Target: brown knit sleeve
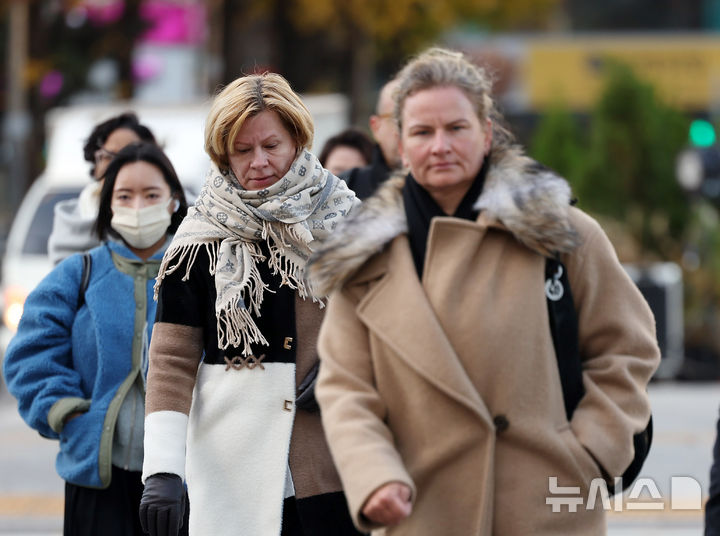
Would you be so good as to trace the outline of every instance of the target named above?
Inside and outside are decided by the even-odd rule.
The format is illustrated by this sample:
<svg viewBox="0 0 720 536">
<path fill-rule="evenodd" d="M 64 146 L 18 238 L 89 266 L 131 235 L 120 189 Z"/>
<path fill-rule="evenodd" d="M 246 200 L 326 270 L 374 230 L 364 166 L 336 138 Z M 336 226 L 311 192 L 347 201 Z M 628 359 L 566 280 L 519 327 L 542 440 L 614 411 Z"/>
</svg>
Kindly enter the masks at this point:
<svg viewBox="0 0 720 536">
<path fill-rule="evenodd" d="M 158 411 L 169 410 L 189 414 L 197 371 L 203 353 L 202 328 L 172 323 L 158 322 L 154 326 L 150 346 L 146 401 L 146 415 Z"/>
<path fill-rule="evenodd" d="M 324 309 L 321 309 L 318 303 L 314 302 L 310 299 L 304 300 L 296 292 L 295 301 L 296 330 L 298 339 L 296 353 L 296 384 L 299 385 L 317 361 L 317 340 L 320 328 L 324 315 Z"/>
</svg>

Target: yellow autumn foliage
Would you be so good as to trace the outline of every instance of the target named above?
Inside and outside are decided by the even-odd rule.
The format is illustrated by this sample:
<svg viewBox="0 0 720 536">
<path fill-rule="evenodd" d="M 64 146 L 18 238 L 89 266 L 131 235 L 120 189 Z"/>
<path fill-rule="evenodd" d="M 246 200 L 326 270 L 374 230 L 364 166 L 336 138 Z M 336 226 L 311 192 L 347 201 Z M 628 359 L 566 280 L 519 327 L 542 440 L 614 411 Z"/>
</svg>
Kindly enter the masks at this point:
<svg viewBox="0 0 720 536">
<path fill-rule="evenodd" d="M 438 32 L 457 24 L 469 22 L 505 25 L 528 23 L 548 15 L 560 0 L 286 0 L 284 5 L 291 10 L 291 18 L 300 30 L 305 29 L 309 32 L 325 29 L 353 28 L 377 41 L 388 41 L 399 35 L 411 33 L 416 30 L 422 33 Z"/>
</svg>

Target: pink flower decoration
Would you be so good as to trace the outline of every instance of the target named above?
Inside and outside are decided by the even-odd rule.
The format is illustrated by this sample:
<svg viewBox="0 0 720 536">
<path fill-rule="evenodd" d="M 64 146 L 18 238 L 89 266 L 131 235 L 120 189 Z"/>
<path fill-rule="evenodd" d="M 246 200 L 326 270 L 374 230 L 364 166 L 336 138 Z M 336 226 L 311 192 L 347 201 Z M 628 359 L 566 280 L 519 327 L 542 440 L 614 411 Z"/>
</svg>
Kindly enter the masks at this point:
<svg viewBox="0 0 720 536">
<path fill-rule="evenodd" d="M 147 0 L 140 6 L 140 16 L 152 25 L 141 38 L 142 42 L 158 44 L 198 44 L 205 38 L 205 7 L 200 3 L 183 5 L 167 0 Z"/>
<path fill-rule="evenodd" d="M 64 78 L 61 72 L 53 70 L 45 74 L 40 83 L 39 88 L 40 95 L 44 98 L 50 99 L 58 95 L 62 89 L 64 82 Z"/>
<path fill-rule="evenodd" d="M 88 18 L 93 24 L 100 26 L 110 24 L 119 20 L 122 16 L 124 12 L 125 6 L 124 0 L 85 0 L 85 6 Z"/>
</svg>

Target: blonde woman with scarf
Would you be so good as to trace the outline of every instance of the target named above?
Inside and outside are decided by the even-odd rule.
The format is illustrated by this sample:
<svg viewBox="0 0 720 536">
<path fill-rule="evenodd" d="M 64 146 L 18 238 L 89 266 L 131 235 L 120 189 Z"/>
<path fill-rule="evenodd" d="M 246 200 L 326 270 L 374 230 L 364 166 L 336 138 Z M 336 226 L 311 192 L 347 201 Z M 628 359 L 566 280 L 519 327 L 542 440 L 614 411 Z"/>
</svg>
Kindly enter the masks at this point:
<svg viewBox="0 0 720 536">
<path fill-rule="evenodd" d="M 311 293 L 301 274 L 311 253 L 360 202 L 343 182 L 325 170 L 307 149 L 313 138 L 313 122 L 307 109 L 282 76 L 268 73 L 238 78 L 217 95 L 210 109 L 205 132 L 205 148 L 213 161 L 204 188 L 178 230 L 162 262 L 156 288 L 158 311 L 150 349 L 145 428 L 144 492 L 140 509 L 141 522 L 150 535 L 176 535 L 182 519 L 184 482 L 188 489 L 190 504 L 189 530 L 192 535 L 356 535 L 324 436 L 320 419 L 309 388 L 317 369 L 316 338 L 323 313 L 321 301 Z"/>
</svg>

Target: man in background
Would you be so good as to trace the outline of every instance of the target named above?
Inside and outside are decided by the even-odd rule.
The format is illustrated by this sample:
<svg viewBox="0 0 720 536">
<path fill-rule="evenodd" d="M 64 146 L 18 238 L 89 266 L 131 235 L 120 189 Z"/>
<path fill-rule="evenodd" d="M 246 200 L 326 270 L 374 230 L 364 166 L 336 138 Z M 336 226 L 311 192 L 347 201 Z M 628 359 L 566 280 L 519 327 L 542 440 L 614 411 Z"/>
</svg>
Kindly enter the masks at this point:
<svg viewBox="0 0 720 536">
<path fill-rule="evenodd" d="M 393 171 L 401 166 L 401 159 L 399 153 L 399 132 L 393 116 L 394 105 L 393 92 L 398 84 L 395 80 L 391 80 L 381 88 L 376 106 L 376 113 L 369 117 L 369 125 L 376 143 L 374 149 L 372 159 L 369 165 L 351 169 L 341 174 L 340 178 L 344 179 L 350 189 L 354 191 L 359 199 L 364 199 L 372 195 L 379 185 L 387 179 Z"/>
</svg>

